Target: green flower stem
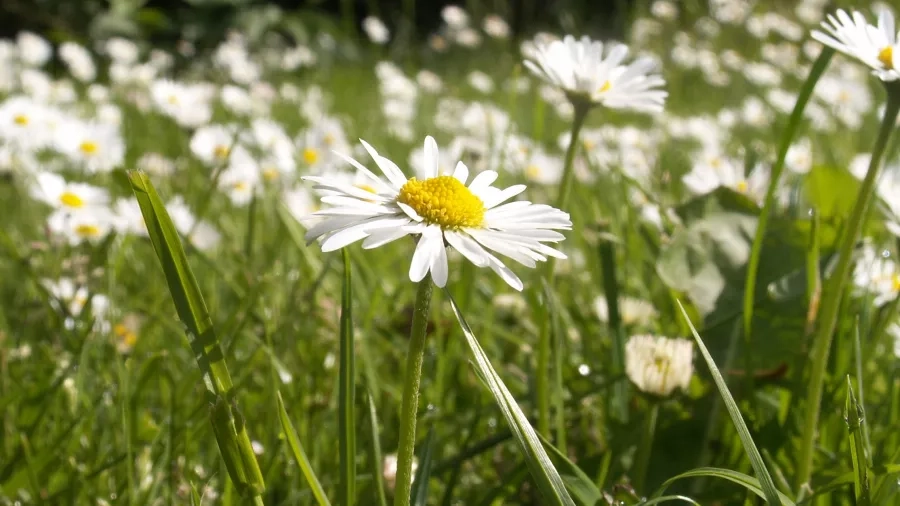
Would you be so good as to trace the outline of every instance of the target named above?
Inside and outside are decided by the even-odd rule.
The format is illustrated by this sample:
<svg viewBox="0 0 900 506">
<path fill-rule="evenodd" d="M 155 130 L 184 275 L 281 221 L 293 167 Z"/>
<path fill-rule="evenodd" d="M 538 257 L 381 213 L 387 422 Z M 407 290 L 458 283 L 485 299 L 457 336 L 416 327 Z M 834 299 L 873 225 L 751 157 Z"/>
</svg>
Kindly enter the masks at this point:
<svg viewBox="0 0 900 506">
<path fill-rule="evenodd" d="M 649 465 L 656 428 L 659 409 L 659 402 L 654 398 L 647 414 L 640 442 L 635 455 L 635 461 L 632 474 L 632 480 L 633 488 L 640 494 L 648 495 L 649 491 L 645 490 L 644 491 L 647 471 Z"/>
<path fill-rule="evenodd" d="M 411 333 L 407 358 L 400 416 L 400 428 L 396 485 L 394 499 L 394 506 L 409 506 L 412 481 L 412 465 L 414 452 L 419 390 L 425 348 L 426 332 L 433 286 L 432 280 L 428 277 L 418 283 Z"/>
<path fill-rule="evenodd" d="M 548 301 L 544 301 L 537 312 L 539 329 L 535 386 L 537 397 L 538 416 L 537 423 L 539 433 L 547 438 L 551 438 L 550 429 L 550 396 L 551 326 L 549 315 Z M 559 187 L 555 207 L 563 210 L 567 204 L 574 178 L 573 164 L 579 135 L 590 109 L 590 104 L 582 102 L 573 101 L 574 113 L 571 135 L 565 158 L 563 173 Z M 544 265 L 540 274 L 552 289 L 555 259 L 551 256 Z M 539 293 L 534 297 L 540 297 Z"/>
<path fill-rule="evenodd" d="M 808 402 L 802 427 L 800 452 L 797 466 L 796 487 L 798 491 L 809 484 L 812 472 L 815 438 L 817 430 L 826 370 L 833 336 L 835 332 L 842 295 L 850 274 L 852 254 L 871 200 L 873 196 L 882 158 L 889 138 L 893 130 L 900 106 L 900 84 L 888 85 L 888 97 L 884 118 L 878 134 L 867 173 L 864 179 L 840 244 L 838 264 L 833 274 L 829 279 L 823 297 L 818 328 L 813 344 L 812 357 L 812 367 L 806 397 Z"/>
</svg>

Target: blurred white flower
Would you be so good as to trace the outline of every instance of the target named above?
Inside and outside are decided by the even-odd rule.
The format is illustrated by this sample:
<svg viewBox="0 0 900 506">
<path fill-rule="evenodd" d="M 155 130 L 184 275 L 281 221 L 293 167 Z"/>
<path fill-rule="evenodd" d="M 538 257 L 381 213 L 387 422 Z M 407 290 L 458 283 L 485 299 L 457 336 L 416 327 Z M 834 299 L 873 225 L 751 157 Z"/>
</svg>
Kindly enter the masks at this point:
<svg viewBox="0 0 900 506">
<path fill-rule="evenodd" d="M 126 65 L 131 65 L 137 62 L 139 55 L 139 49 L 136 43 L 130 40 L 118 37 L 109 38 L 104 44 L 103 49 L 106 55 L 115 62 Z"/>
<path fill-rule="evenodd" d="M 490 14 L 483 19 L 482 26 L 484 31 L 491 37 L 497 39 L 505 39 L 509 37 L 510 33 L 510 28 L 507 22 L 501 17 L 495 14 Z"/>
<path fill-rule="evenodd" d="M 683 339 L 671 339 L 664 337 L 649 335 L 635 335 L 630 338 L 626 344 L 625 351 L 626 373 L 630 380 L 643 392 L 662 397 L 667 397 L 677 388 L 684 390 L 688 389 L 693 372 L 693 342 Z"/>
<path fill-rule="evenodd" d="M 161 176 L 166 176 L 171 174 L 176 170 L 175 162 L 161 154 L 154 152 L 148 152 L 141 155 L 136 164 L 137 170 L 142 170 L 147 172 L 152 175 Z"/>
<path fill-rule="evenodd" d="M 51 58 L 53 49 L 49 42 L 42 37 L 31 32 L 23 31 L 18 33 L 16 40 L 19 61 L 29 66 L 38 67 L 43 66 Z"/>
<path fill-rule="evenodd" d="M 367 16 L 362 22 L 363 29 L 370 40 L 371 41 L 376 44 L 382 45 L 387 43 L 390 37 L 390 33 L 386 25 L 378 17 L 372 16 Z"/>
<path fill-rule="evenodd" d="M 208 123 L 212 115 L 212 108 L 210 103 L 214 91 L 211 87 L 197 84 L 187 84 L 166 80 L 156 80 L 151 83 L 150 90 L 153 101 L 159 112 L 170 117 L 180 125 L 189 128 L 195 128 Z"/>
<path fill-rule="evenodd" d="M 648 301 L 627 296 L 620 296 L 618 301 L 619 303 L 619 312 L 623 325 L 628 326 L 633 326 L 644 327 L 652 325 L 658 316 L 658 313 L 653 305 Z M 594 299 L 593 305 L 594 311 L 600 321 L 607 322 L 609 317 L 607 300 L 605 296 L 599 296 Z"/>
<path fill-rule="evenodd" d="M 547 44 L 535 42 L 535 51 L 523 63 L 532 73 L 549 83 L 562 88 L 573 101 L 594 105 L 598 104 L 613 108 L 632 109 L 645 112 L 661 112 L 668 92 L 658 89 L 666 83 L 661 76 L 655 73 L 656 62 L 648 57 L 642 57 L 629 64 L 623 64 L 629 51 L 624 44 L 606 44 L 583 37 L 579 40 L 567 35 L 563 41 L 553 41 Z"/>
<path fill-rule="evenodd" d="M 114 226 L 116 219 L 115 215 L 106 207 L 85 207 L 75 211 L 67 209 L 58 209 L 48 218 L 47 227 L 52 235 L 64 238 L 68 244 L 75 245 L 86 243 L 96 243 L 106 238 Z"/>
<path fill-rule="evenodd" d="M 396 454 L 389 454 L 384 456 L 382 467 L 382 472 L 385 483 L 389 490 L 394 490 L 396 483 L 397 468 L 398 464 L 398 459 Z M 414 455 L 411 467 L 412 479 L 414 480 L 418 466 L 417 458 Z"/>
<path fill-rule="evenodd" d="M 166 208 L 169 213 L 175 227 L 180 234 L 184 235 L 191 245 L 201 250 L 208 250 L 213 248 L 219 243 L 221 236 L 217 230 L 206 221 L 197 221 L 195 216 L 184 202 L 180 196 L 174 198 L 166 204 Z"/>
<path fill-rule="evenodd" d="M 657 18 L 671 21 L 678 16 L 678 8 L 671 0 L 655 0 L 651 6 L 651 14 Z"/>
<path fill-rule="evenodd" d="M 236 145 L 237 137 L 237 127 L 230 125 L 223 125 L 215 124 L 201 127 L 196 130 L 192 136 L 190 142 L 190 151 L 201 161 L 210 166 L 218 166 L 224 164 L 229 158 L 232 148 Z"/>
<path fill-rule="evenodd" d="M 484 94 L 489 94 L 493 92 L 494 88 L 494 82 L 486 73 L 476 70 L 469 73 L 467 77 L 467 81 L 471 87 Z"/>
<path fill-rule="evenodd" d="M 131 234 L 141 236 L 148 236 L 147 228 L 137 200 L 133 198 L 120 198 L 115 203 L 113 210 L 114 216 L 113 227 L 119 234 Z"/>
<path fill-rule="evenodd" d="M 874 305 L 879 307 L 895 299 L 900 291 L 900 271 L 896 262 L 888 255 L 882 255 L 871 243 L 866 242 L 854 269 L 853 279 L 857 295 L 874 295 Z"/>
<path fill-rule="evenodd" d="M 811 170 L 812 164 L 812 148 L 809 139 L 804 138 L 794 142 L 790 147 L 787 152 L 785 160 L 785 165 L 788 170 L 800 174 L 806 174 Z"/>
<path fill-rule="evenodd" d="M 61 176 L 50 172 L 41 172 L 36 175 L 30 191 L 32 197 L 51 206 L 55 209 L 70 212 L 74 212 L 85 209 L 106 207 L 109 201 L 109 195 L 106 189 L 84 183 L 68 182 Z"/>
<path fill-rule="evenodd" d="M 93 122 L 85 122 L 74 120 L 70 120 L 62 123 L 57 130 L 54 140 L 54 145 L 59 152 L 66 154 L 75 166 L 92 173 L 109 172 L 123 163 L 125 154 L 125 143 L 117 127 L 113 125 Z"/>
<path fill-rule="evenodd" d="M 441 17 L 448 26 L 454 29 L 460 30 L 469 26 L 469 16 L 461 7 L 454 5 L 446 5 L 441 12 Z"/>
<path fill-rule="evenodd" d="M 420 87 L 422 89 L 430 93 L 439 93 L 443 88 L 443 83 L 440 77 L 433 72 L 426 70 L 420 70 L 416 76 L 416 81 Z"/>
</svg>

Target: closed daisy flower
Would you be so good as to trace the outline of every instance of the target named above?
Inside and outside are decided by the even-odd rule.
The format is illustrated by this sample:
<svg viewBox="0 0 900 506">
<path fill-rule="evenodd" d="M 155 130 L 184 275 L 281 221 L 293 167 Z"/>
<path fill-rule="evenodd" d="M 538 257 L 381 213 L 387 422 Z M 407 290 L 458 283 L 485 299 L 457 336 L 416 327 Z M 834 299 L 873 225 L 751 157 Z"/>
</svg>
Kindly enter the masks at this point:
<svg viewBox="0 0 900 506">
<path fill-rule="evenodd" d="M 438 170 L 439 155 L 436 142 L 430 136 L 425 139 L 424 160 L 428 177 L 407 179 L 395 163 L 380 155 L 366 141 L 360 141 L 388 180 L 378 177 L 354 159 L 340 155 L 367 178 L 369 186 L 346 184 L 328 176 L 303 178 L 315 183 L 323 203 L 331 206 L 310 216 L 323 219 L 311 227 L 306 236 L 309 241 L 321 239 L 322 251 L 333 251 L 360 240 L 364 249 L 372 249 L 409 235 L 419 238 L 408 275 L 413 282 L 421 281 L 430 273 L 437 287 L 445 286 L 448 276 L 447 246 L 452 247 L 478 267 L 489 267 L 517 291 L 524 287 L 520 279 L 493 254 L 498 253 L 529 267 L 550 257 L 565 258 L 564 254 L 543 243 L 560 241 L 565 237 L 555 230 L 570 230 L 572 225 L 568 214 L 552 207 L 524 201 L 506 202 L 525 190 L 524 184 L 502 189 L 491 186 L 499 175 L 493 171 L 484 171 L 469 180 L 469 169 L 460 161 L 451 175 Z"/>
<path fill-rule="evenodd" d="M 524 62 L 525 66 L 538 77 L 550 84 L 561 88 L 573 103 L 584 103 L 622 109 L 631 109 L 644 112 L 657 112 L 662 110 L 668 92 L 658 89 L 665 84 L 663 78 L 654 72 L 657 64 L 652 58 L 642 57 L 628 64 L 624 63 L 629 51 L 628 47 L 619 43 L 605 44 L 599 41 L 593 41 L 587 36 L 577 39 L 569 35 L 561 41 L 537 42 Z"/>
<path fill-rule="evenodd" d="M 688 389 L 693 372 L 693 342 L 683 339 L 671 339 L 664 337 L 649 335 L 637 335 L 631 337 L 627 343 L 625 351 L 626 373 L 629 379 L 643 392 L 663 397 L 669 396 L 676 388 Z"/>
<path fill-rule="evenodd" d="M 833 15 L 829 15 L 821 25 L 825 32 L 814 30 L 811 35 L 816 40 L 839 51 L 857 59 L 873 69 L 873 74 L 883 81 L 900 81 L 900 45 L 898 41 L 900 34 L 896 29 L 893 14 L 887 9 L 882 9 L 879 14 L 877 26 L 871 25 L 861 13 L 854 11 L 852 15 L 840 9 Z"/>
</svg>

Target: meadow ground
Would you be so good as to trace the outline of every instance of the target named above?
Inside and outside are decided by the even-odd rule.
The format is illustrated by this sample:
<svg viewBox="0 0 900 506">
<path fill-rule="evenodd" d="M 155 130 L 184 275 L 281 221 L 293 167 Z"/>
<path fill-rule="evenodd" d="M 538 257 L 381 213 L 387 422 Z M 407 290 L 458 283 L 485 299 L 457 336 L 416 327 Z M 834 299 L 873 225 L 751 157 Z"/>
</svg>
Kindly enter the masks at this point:
<svg viewBox="0 0 900 506">
<path fill-rule="evenodd" d="M 449 505 L 542 504 L 757 504 L 890 505 L 900 503 L 900 407 L 898 295 L 900 291 L 900 136 L 891 137 L 900 100 L 900 44 L 887 3 L 818 1 L 637 1 L 621 21 L 621 43 L 560 42 L 563 32 L 512 41 L 504 18 L 450 7 L 433 36 L 412 47 L 374 18 L 363 22 L 367 38 L 310 28 L 304 42 L 234 33 L 211 53 L 171 52 L 123 38 L 56 44 L 24 31 L 0 47 L 0 504 L 410 504 Z M 863 19 L 835 18 L 850 46 L 834 53 L 811 35 L 839 7 L 858 10 Z"/>
</svg>

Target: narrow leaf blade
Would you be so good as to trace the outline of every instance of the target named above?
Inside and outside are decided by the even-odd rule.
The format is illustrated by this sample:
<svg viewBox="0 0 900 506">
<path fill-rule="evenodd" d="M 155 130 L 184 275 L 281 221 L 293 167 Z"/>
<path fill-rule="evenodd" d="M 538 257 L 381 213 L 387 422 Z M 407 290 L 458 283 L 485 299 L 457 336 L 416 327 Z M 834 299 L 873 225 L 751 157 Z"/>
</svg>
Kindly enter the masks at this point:
<svg viewBox="0 0 900 506">
<path fill-rule="evenodd" d="M 331 506 L 320 483 L 316 476 L 301 444 L 296 431 L 287 414 L 281 392 L 277 392 L 277 402 L 281 426 L 293 456 L 300 468 L 316 499 L 319 506 Z"/>
<path fill-rule="evenodd" d="M 532 477 L 545 500 L 553 505 L 576 506 L 568 492 L 562 479 L 550 460 L 535 431 L 490 362 L 464 318 L 449 291 L 444 289 L 453 311 L 463 331 L 464 336 L 473 356 L 475 366 L 484 379 L 513 434 L 514 439 L 522 453 Z"/>
</svg>

